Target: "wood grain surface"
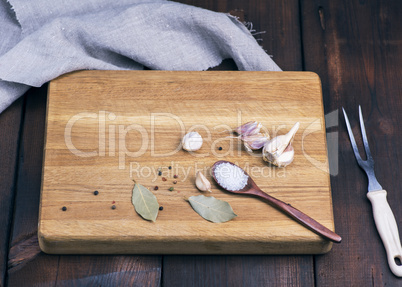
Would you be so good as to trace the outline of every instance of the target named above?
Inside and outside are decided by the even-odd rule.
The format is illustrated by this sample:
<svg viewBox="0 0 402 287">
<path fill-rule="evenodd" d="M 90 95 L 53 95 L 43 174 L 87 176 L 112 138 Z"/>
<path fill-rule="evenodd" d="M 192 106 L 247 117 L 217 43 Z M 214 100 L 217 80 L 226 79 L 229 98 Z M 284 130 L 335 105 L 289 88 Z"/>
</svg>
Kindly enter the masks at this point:
<svg viewBox="0 0 402 287">
<path fill-rule="evenodd" d="M 21 119 L 23 111 L 23 99 L 21 99 L 16 102 L 4 112 L 1 115 L 0 120 L 0 124 L 2 135 L 3 135 L 0 141 L 0 153 L 2 154 L 2 158 L 0 168 L 0 228 L 2 232 L 0 234 L 0 286 L 4 286 L 4 280 L 7 269 L 7 262 L 9 243 L 9 233 L 11 229 L 12 216 L 13 212 L 15 180 L 17 176 L 16 170 L 18 154 L 19 132 L 21 125 Z"/>
<path fill-rule="evenodd" d="M 388 200 L 396 218 L 400 235 L 402 231 L 402 208 L 401 177 L 402 135 L 400 126 L 402 106 L 402 82 L 399 70 L 402 63 L 402 35 L 397 27 L 402 26 L 402 2 L 396 1 L 386 2 L 376 1 L 352 1 L 340 3 L 335 1 L 302 1 L 304 58 L 306 70 L 316 71 L 323 81 L 324 109 L 327 115 L 332 112 L 338 113 L 343 106 L 348 114 L 358 144 L 363 151 L 358 118 L 358 105 L 361 105 L 371 152 L 375 162 L 375 170 L 377 179 L 388 192 Z M 352 151 L 344 120 L 339 113 L 339 122 L 333 121 L 328 131 L 335 137 L 338 130 L 338 153 L 330 155 L 330 160 L 337 169 L 331 179 L 332 186 L 336 229 L 343 237 L 343 247 L 335 246 L 329 256 L 315 258 L 317 286 L 334 286 L 334 281 L 339 286 L 402 286 L 402 281 L 390 272 L 387 262 L 386 253 L 375 226 L 371 205 L 366 196 L 367 190 L 367 178 L 363 171 L 358 167 Z"/>
<path fill-rule="evenodd" d="M 34 198 L 39 199 L 40 183 L 29 184 L 42 168 L 42 160 L 34 160 L 42 155 L 44 127 L 35 128 L 45 122 L 46 87 L 30 89 L 22 99 L 0 115 L 0 145 L 3 157 L 0 162 L 2 173 L 0 194 L 1 198 L 1 249 L 2 270 L 0 286 L 173 286 L 401 286 L 401 281 L 389 271 L 384 250 L 373 221 L 370 203 L 365 196 L 367 184 L 365 176 L 356 163 L 339 110 L 343 106 L 348 111 L 354 131 L 358 134 L 357 105 L 362 104 L 372 153 L 375 158 L 377 177 L 389 193 L 388 198 L 401 231 L 402 210 L 398 205 L 402 201 L 400 169 L 402 135 L 400 127 L 402 106 L 401 55 L 401 1 L 335 1 L 319 0 L 311 1 L 241 0 L 227 1 L 181 0 L 181 2 L 220 12 L 235 10 L 247 21 L 251 21 L 256 32 L 266 31 L 256 36 L 259 42 L 284 71 L 314 71 L 321 77 L 325 113 L 331 115 L 335 111 L 335 118 L 328 122 L 327 135 L 333 143 L 338 143 L 334 153 L 329 154 L 330 165 L 334 171 L 338 168 L 338 173 L 331 176 L 331 181 L 336 231 L 343 237 L 342 243 L 334 246 L 330 252 L 324 255 L 253 256 L 249 255 L 206 255 L 202 256 L 170 255 L 158 256 L 118 255 L 98 256 L 94 255 L 58 256 L 41 253 L 21 260 L 17 266 L 13 264 L 27 253 L 22 247 L 31 244 L 31 254 L 36 254 L 32 231 L 37 231 L 38 201 L 26 200 L 25 196 L 32 194 Z M 215 69 L 237 69 L 233 61 L 227 60 Z M 18 157 L 18 146 L 25 146 L 25 156 Z M 12 255 L 14 259 L 7 263 L 7 258 Z M 23 172 L 19 172 L 21 165 L 25 165 Z"/>
<path fill-rule="evenodd" d="M 222 159 L 236 162 L 248 172 L 263 190 L 303 211 L 330 229 L 334 229 L 325 137 L 321 87 L 321 83 L 317 74 L 305 72 L 238 72 L 98 71 L 81 71 L 64 76 L 51 82 L 49 89 L 45 150 L 39 224 L 39 242 L 43 251 L 50 253 L 85 253 L 222 254 L 262 254 L 325 253 L 333 245 L 259 199 L 226 193 L 215 186 L 212 195 L 230 203 L 238 218 L 223 224 L 213 224 L 202 219 L 183 198 L 200 194 L 194 184 L 196 171 L 201 170 L 212 181 L 210 169 L 215 161 Z M 273 136 L 286 133 L 298 120 L 301 126 L 294 142 L 296 153 L 294 163 L 285 168 L 270 167 L 261 159 L 261 153 L 248 154 L 237 139 L 230 137 L 232 129 L 251 120 L 262 122 L 265 130 Z M 154 223 L 143 220 L 134 211 L 131 201 L 132 179 L 153 190 L 154 186 L 160 187 L 154 193 L 163 209 Z M 184 134 L 196 130 L 204 137 L 204 145 L 199 151 L 190 153 L 181 149 L 180 141 Z M 157 175 L 160 168 L 163 175 Z"/>
</svg>

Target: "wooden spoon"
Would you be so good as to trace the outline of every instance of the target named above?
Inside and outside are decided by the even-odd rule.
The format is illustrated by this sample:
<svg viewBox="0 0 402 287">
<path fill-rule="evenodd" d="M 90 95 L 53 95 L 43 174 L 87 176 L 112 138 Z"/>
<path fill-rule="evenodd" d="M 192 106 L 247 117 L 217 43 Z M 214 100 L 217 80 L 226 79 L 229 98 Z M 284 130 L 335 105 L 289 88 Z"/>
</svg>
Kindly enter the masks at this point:
<svg viewBox="0 0 402 287">
<path fill-rule="evenodd" d="M 267 200 L 270 204 L 276 208 L 294 219 L 317 234 L 318 234 L 327 239 L 336 243 L 340 243 L 342 239 L 341 237 L 302 212 L 288 204 L 281 201 L 271 196 L 264 192 L 260 189 L 249 175 L 242 169 L 236 165 L 228 161 L 221 160 L 216 162 L 212 167 L 212 175 L 215 180 L 220 187 L 229 192 L 239 194 L 247 194 L 256 196 Z M 216 166 L 223 163 L 228 163 L 233 165 L 241 169 L 248 177 L 247 183 L 243 189 L 239 190 L 229 190 L 221 186 L 219 182 L 216 177 L 215 170 Z"/>
</svg>

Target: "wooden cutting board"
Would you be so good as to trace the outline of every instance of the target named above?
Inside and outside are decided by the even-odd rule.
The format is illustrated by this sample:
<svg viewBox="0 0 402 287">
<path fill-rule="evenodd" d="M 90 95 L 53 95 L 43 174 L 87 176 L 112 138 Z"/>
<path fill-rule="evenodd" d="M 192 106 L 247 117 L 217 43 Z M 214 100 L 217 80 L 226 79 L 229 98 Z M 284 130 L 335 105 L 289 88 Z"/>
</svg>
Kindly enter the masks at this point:
<svg viewBox="0 0 402 287">
<path fill-rule="evenodd" d="M 244 168 L 264 191 L 304 212 L 333 231 L 334 225 L 327 155 L 321 85 L 319 77 L 311 72 L 224 72 L 220 71 L 190 72 L 148 71 L 80 71 L 63 76 L 51 82 L 49 87 L 45 146 L 39 224 L 39 240 L 41 249 L 46 253 L 105 254 L 129 253 L 178 254 L 311 254 L 328 252 L 333 245 L 259 199 L 248 196 L 230 194 L 219 189 L 210 176 L 214 197 L 229 202 L 238 217 L 226 223 L 213 223 L 202 219 L 183 198 L 200 194 L 194 183 L 196 170 L 202 170 L 206 175 L 214 162 L 222 159 L 231 161 Z M 286 133 L 298 120 L 301 125 L 294 142 L 295 154 L 294 162 L 286 168 L 275 168 L 262 161 L 261 152 L 247 153 L 238 140 L 228 137 L 230 130 L 244 123 L 255 120 L 262 123 L 271 136 Z M 159 212 L 156 222 L 144 221 L 135 211 L 131 201 L 133 178 L 153 192 L 163 210 Z M 195 130 L 204 137 L 204 144 L 199 151 L 190 153 L 179 148 L 183 134 Z M 163 176 L 157 175 L 160 168 Z"/>
</svg>

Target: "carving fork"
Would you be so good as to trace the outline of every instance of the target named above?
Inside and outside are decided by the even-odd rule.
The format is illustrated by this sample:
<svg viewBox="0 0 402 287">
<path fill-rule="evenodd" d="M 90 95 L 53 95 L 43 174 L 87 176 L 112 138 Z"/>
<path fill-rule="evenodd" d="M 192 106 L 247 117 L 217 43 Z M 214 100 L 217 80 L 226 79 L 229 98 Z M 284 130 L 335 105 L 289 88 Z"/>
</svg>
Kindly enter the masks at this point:
<svg viewBox="0 0 402 287">
<path fill-rule="evenodd" d="M 343 111 L 348 132 L 354 154 L 359 165 L 366 173 L 368 178 L 368 191 L 367 196 L 372 205 L 374 219 L 379 234 L 386 250 L 389 267 L 394 274 L 399 277 L 402 277 L 402 265 L 400 264 L 402 260 L 402 249 L 396 221 L 393 213 L 386 199 L 387 193 L 378 182 L 375 176 L 374 169 L 374 161 L 371 154 L 367 138 L 362 114 L 360 104 L 359 107 L 359 115 L 362 138 L 367 158 L 364 162 L 360 156 L 354 136 L 346 113 L 344 109 Z"/>
</svg>

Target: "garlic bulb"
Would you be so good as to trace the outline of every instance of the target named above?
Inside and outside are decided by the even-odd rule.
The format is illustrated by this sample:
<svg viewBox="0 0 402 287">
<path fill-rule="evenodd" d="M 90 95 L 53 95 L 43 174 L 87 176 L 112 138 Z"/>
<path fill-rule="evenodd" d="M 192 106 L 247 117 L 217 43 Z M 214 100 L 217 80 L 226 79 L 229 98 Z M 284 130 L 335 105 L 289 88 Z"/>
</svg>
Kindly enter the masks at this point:
<svg viewBox="0 0 402 287">
<path fill-rule="evenodd" d="M 250 121 L 238 127 L 234 130 L 238 135 L 243 136 L 249 136 L 254 135 L 259 133 L 262 126 L 262 124 L 258 122 L 254 121 Z"/>
<path fill-rule="evenodd" d="M 257 150 L 263 148 L 264 145 L 269 139 L 270 138 L 268 134 L 257 133 L 257 134 L 246 136 L 241 136 L 241 138 L 246 149 L 251 152 L 253 150 Z"/>
<path fill-rule="evenodd" d="M 203 140 L 201 136 L 198 132 L 190 132 L 185 135 L 182 140 L 182 146 L 184 150 L 191 151 L 195 151 L 200 149 L 203 143 Z"/>
<path fill-rule="evenodd" d="M 207 178 L 199 171 L 198 171 L 196 175 L 196 178 L 195 183 L 197 188 L 201 191 L 207 191 L 212 192 L 211 189 L 211 184 Z"/>
<path fill-rule="evenodd" d="M 279 167 L 284 167 L 288 165 L 293 161 L 294 157 L 294 149 L 292 145 L 293 140 L 298 129 L 299 129 L 300 124 L 298 121 L 286 135 L 281 135 L 274 138 L 265 143 L 263 150 L 263 159 L 268 162 Z"/>
</svg>

